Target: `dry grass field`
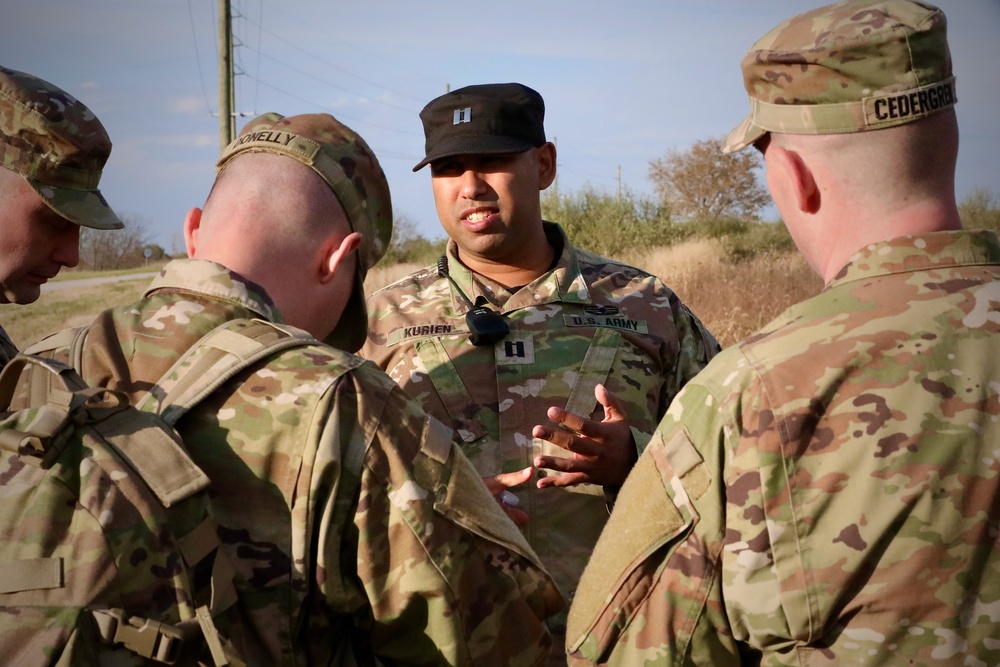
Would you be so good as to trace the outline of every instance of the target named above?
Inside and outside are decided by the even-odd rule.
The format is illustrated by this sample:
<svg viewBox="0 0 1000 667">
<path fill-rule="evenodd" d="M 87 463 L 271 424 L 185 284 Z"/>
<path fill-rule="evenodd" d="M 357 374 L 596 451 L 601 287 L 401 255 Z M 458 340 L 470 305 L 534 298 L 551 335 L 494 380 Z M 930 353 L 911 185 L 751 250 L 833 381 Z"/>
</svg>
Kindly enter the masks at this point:
<svg viewBox="0 0 1000 667">
<path fill-rule="evenodd" d="M 0 304 L 0 323 L 18 347 L 22 348 L 46 334 L 59 329 L 88 323 L 102 310 L 114 305 L 127 303 L 139 297 L 150 280 L 145 278 L 128 280 L 89 287 L 69 287 L 43 292 L 38 301 L 27 305 Z"/>
<path fill-rule="evenodd" d="M 725 346 L 741 340 L 765 324 L 791 304 L 817 293 L 822 285 L 796 252 L 764 253 L 737 263 L 728 262 L 723 247 L 718 240 L 694 240 L 673 246 L 622 256 L 621 260 L 638 266 L 658 276 L 678 294 Z M 57 289 L 45 292 L 37 303 L 25 306 L 0 304 L 0 323 L 21 348 L 51 331 L 88 322 L 102 309 L 131 301 L 138 297 L 148 283 L 148 279 L 133 279 L 94 287 Z M 419 267 L 411 264 L 397 264 L 373 270 L 366 281 L 366 288 L 369 292 L 403 277 Z"/>
<path fill-rule="evenodd" d="M 822 281 L 809 267 L 797 251 L 767 251 L 749 259 L 734 263 L 727 260 L 721 241 L 699 239 L 621 259 L 660 277 L 704 323 L 724 347 L 740 341 L 761 328 L 791 305 L 817 294 L 823 286 Z"/>
</svg>

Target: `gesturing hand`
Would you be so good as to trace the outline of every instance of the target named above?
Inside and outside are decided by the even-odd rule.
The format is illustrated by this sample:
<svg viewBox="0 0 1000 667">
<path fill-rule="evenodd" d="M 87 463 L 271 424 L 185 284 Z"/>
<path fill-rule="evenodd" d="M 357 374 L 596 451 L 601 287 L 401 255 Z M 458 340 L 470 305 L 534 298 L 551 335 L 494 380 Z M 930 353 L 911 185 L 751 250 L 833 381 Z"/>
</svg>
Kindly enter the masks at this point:
<svg viewBox="0 0 1000 667">
<path fill-rule="evenodd" d="M 529 519 L 528 514 L 516 506 L 516 496 L 510 493 L 507 489 L 520 485 L 531 479 L 533 472 L 533 468 L 529 467 L 521 470 L 509 473 L 504 473 L 489 477 L 484 477 L 483 480 L 489 491 L 500 505 L 502 509 L 513 522 L 519 527 L 525 525 Z"/>
<path fill-rule="evenodd" d="M 538 456 L 533 460 L 535 467 L 557 471 L 559 473 L 542 477 L 537 481 L 537 488 L 570 486 L 583 483 L 588 483 L 617 488 L 622 484 L 637 459 L 636 446 L 625 414 L 619 402 L 604 386 L 599 384 L 595 388 L 595 397 L 604 410 L 604 420 L 597 421 L 567 412 L 557 407 L 550 407 L 546 415 L 559 426 L 552 428 L 537 424 L 532 428 L 532 435 L 550 442 L 573 453 L 571 457 Z"/>
</svg>

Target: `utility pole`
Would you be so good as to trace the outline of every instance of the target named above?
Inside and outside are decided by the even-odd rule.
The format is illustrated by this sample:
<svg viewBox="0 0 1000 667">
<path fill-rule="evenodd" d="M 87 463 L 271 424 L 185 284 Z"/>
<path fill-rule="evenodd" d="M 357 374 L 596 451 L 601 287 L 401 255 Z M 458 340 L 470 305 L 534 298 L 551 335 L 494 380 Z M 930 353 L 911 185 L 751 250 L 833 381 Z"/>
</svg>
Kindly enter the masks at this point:
<svg viewBox="0 0 1000 667">
<path fill-rule="evenodd" d="M 220 154 L 235 138 L 235 119 L 233 111 L 234 99 L 234 75 L 232 29 L 232 18 L 230 4 L 230 0 L 218 0 L 219 26 L 219 94 L 220 148 Z"/>
</svg>

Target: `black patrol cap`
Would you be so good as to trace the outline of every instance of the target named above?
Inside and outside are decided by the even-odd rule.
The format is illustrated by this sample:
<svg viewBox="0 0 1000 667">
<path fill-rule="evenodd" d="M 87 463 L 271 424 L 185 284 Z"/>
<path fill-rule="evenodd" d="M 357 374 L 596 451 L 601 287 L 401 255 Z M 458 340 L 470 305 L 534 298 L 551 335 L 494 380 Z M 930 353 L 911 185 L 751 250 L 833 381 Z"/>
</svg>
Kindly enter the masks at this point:
<svg viewBox="0 0 1000 667">
<path fill-rule="evenodd" d="M 544 128 L 544 101 L 538 92 L 520 83 L 472 85 L 451 91 L 429 102 L 420 113 L 425 135 L 425 158 L 414 167 L 413 172 L 436 160 L 457 155 L 519 153 L 546 143 Z"/>
</svg>

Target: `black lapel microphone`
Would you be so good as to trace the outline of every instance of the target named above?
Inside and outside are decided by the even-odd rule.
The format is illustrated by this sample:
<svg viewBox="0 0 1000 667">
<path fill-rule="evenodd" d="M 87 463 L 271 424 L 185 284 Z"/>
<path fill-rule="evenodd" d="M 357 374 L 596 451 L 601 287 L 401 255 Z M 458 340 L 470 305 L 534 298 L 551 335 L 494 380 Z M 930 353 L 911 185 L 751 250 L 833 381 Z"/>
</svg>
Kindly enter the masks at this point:
<svg viewBox="0 0 1000 667">
<path fill-rule="evenodd" d="M 476 304 L 472 303 L 450 275 L 447 256 L 441 256 L 437 261 L 437 271 L 439 276 L 448 280 L 458 293 L 469 309 L 465 318 L 470 334 L 470 342 L 476 346 L 492 345 L 506 337 L 509 333 L 509 327 L 503 316 L 485 305 L 486 301 L 483 297 L 479 297 Z"/>
</svg>

